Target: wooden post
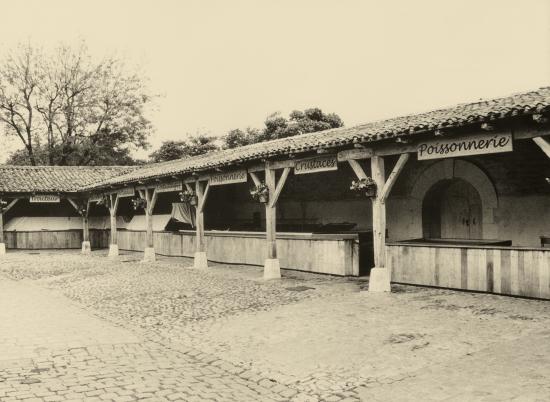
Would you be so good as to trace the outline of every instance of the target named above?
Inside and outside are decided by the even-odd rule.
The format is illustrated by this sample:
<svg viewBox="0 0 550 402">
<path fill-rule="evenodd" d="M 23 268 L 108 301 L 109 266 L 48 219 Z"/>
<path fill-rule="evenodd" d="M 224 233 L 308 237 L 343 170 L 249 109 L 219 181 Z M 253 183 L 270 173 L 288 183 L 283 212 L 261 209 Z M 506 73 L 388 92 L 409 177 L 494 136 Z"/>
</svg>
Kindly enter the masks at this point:
<svg viewBox="0 0 550 402">
<path fill-rule="evenodd" d="M 197 196 L 196 217 L 196 249 L 194 257 L 194 268 L 203 269 L 208 268 L 204 230 L 204 209 L 210 188 L 210 184 L 208 181 L 204 186 L 198 179 L 195 184 L 195 192 Z"/>
<path fill-rule="evenodd" d="M 264 266 L 264 279 L 276 279 L 281 278 L 280 268 L 280 264 L 277 253 L 276 234 L 276 207 L 278 200 L 290 171 L 290 167 L 285 167 L 277 184 L 276 177 L 276 170 L 266 166 L 265 173 L 265 183 L 269 191 L 269 199 L 265 206 L 266 220 L 266 260 Z"/>
<path fill-rule="evenodd" d="M 542 137 L 534 137 L 533 140 L 550 159 L 550 143 Z"/>
<path fill-rule="evenodd" d="M 82 250 L 82 254 L 91 254 L 91 245 L 89 237 L 89 217 L 90 203 L 88 200 L 86 204 L 86 209 L 82 211 L 83 227 L 83 237 Z"/>
<path fill-rule="evenodd" d="M 146 243 L 144 251 L 144 262 L 154 262 L 156 259 L 154 247 L 153 226 L 153 212 L 156 202 L 158 194 L 155 189 L 145 189 L 143 193 L 141 193 L 146 201 L 145 211 L 146 225 Z"/>
<path fill-rule="evenodd" d="M 109 252 L 108 256 L 112 258 L 118 256 L 119 252 L 117 240 L 117 234 L 116 215 L 118 207 L 119 202 L 119 198 L 116 193 L 109 195 L 109 206 L 111 229 L 111 235 Z"/>
<path fill-rule="evenodd" d="M 6 253 L 6 249 L 4 241 L 4 231 L 3 216 L 4 212 L 2 207 L 0 205 L 0 256 L 5 255 Z"/>
<path fill-rule="evenodd" d="M 3 209 L 0 205 L 0 256 L 5 255 L 6 251 L 5 241 L 4 234 L 4 224 L 3 219 L 4 213 L 8 212 L 18 201 L 20 199 L 16 198 L 15 198 L 4 208 Z M 2 200 L 1 197 L 0 200 Z"/>
</svg>

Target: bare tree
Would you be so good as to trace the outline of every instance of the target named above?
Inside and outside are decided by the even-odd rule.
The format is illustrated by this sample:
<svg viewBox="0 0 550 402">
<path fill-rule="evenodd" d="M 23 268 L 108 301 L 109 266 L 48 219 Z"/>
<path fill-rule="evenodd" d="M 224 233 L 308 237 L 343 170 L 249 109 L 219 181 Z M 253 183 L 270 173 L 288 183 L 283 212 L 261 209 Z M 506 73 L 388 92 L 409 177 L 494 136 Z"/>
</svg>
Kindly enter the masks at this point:
<svg viewBox="0 0 550 402">
<path fill-rule="evenodd" d="M 143 77 L 135 72 L 129 72 L 123 60 L 115 57 L 94 61 L 89 54 L 86 46 L 83 44 L 77 48 L 61 45 L 51 53 L 47 54 L 29 45 L 17 47 L 0 65 L 0 120 L 7 126 L 7 133 L 17 135 L 24 144 L 31 165 L 37 164 L 35 148 L 40 146 L 42 155 L 47 155 L 47 160 L 41 163 L 65 165 L 70 164 L 94 164 L 94 148 L 105 148 L 106 144 L 115 148 L 134 147 L 146 147 L 151 125 L 145 114 L 146 108 L 151 102 Z"/>
</svg>

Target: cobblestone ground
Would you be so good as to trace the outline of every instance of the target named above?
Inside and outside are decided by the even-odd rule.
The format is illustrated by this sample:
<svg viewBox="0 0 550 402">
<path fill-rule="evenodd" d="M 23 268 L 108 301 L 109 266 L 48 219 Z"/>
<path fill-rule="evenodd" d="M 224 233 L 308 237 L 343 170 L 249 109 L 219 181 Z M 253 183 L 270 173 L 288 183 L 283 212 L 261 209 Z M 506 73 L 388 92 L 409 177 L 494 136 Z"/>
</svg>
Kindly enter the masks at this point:
<svg viewBox="0 0 550 402">
<path fill-rule="evenodd" d="M 379 401 L 412 400 L 550 400 L 550 302 L 395 285 L 392 295 L 375 295 L 359 291 L 367 284 L 363 281 L 287 272 L 281 281 L 262 281 L 260 268 L 216 265 L 206 271 L 190 269 L 191 260 L 167 259 L 148 265 L 139 262 L 140 254 L 127 254 L 112 262 L 101 251 L 84 258 L 75 253 L 10 253 L 0 264 L 0 401 L 123 400 L 310 401 L 372 400 Z"/>
</svg>

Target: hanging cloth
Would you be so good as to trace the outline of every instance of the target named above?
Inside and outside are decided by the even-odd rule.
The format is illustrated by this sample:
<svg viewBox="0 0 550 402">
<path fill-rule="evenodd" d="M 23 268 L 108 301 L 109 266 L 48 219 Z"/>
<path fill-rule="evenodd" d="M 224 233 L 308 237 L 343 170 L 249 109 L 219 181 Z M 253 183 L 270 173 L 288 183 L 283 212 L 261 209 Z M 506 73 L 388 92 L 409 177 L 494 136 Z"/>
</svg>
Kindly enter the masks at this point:
<svg viewBox="0 0 550 402">
<path fill-rule="evenodd" d="M 176 220 L 180 222 L 190 224 L 195 229 L 195 215 L 194 210 L 189 204 L 185 203 L 172 203 L 172 209 L 171 218 Z"/>
</svg>

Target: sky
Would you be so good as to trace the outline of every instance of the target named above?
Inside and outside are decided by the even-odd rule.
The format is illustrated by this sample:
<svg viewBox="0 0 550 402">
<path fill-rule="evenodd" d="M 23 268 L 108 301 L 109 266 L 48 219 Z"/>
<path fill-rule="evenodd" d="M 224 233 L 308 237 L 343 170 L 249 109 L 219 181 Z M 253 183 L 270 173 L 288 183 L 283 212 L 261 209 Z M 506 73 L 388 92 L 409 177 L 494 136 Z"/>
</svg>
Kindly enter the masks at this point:
<svg viewBox="0 0 550 402">
<path fill-rule="evenodd" d="M 153 92 L 160 95 L 150 116 L 156 130 L 150 141 L 155 149 L 164 140 L 180 140 L 201 131 L 221 136 L 233 128 L 261 127 L 266 117 L 274 112 L 288 113 L 293 110 L 319 106 L 323 111 L 338 113 L 346 126 L 529 90 L 550 84 L 550 0 L 417 0 L 413 1 L 337 0 L 235 0 L 215 1 L 125 0 L 63 1 L 0 0 L 0 52 L 26 41 L 46 47 L 86 40 L 92 54 L 98 57 L 115 53 L 140 66 Z M 20 144 L 1 137 L 2 159 Z M 150 151 L 137 155 L 144 158 Z"/>
</svg>

